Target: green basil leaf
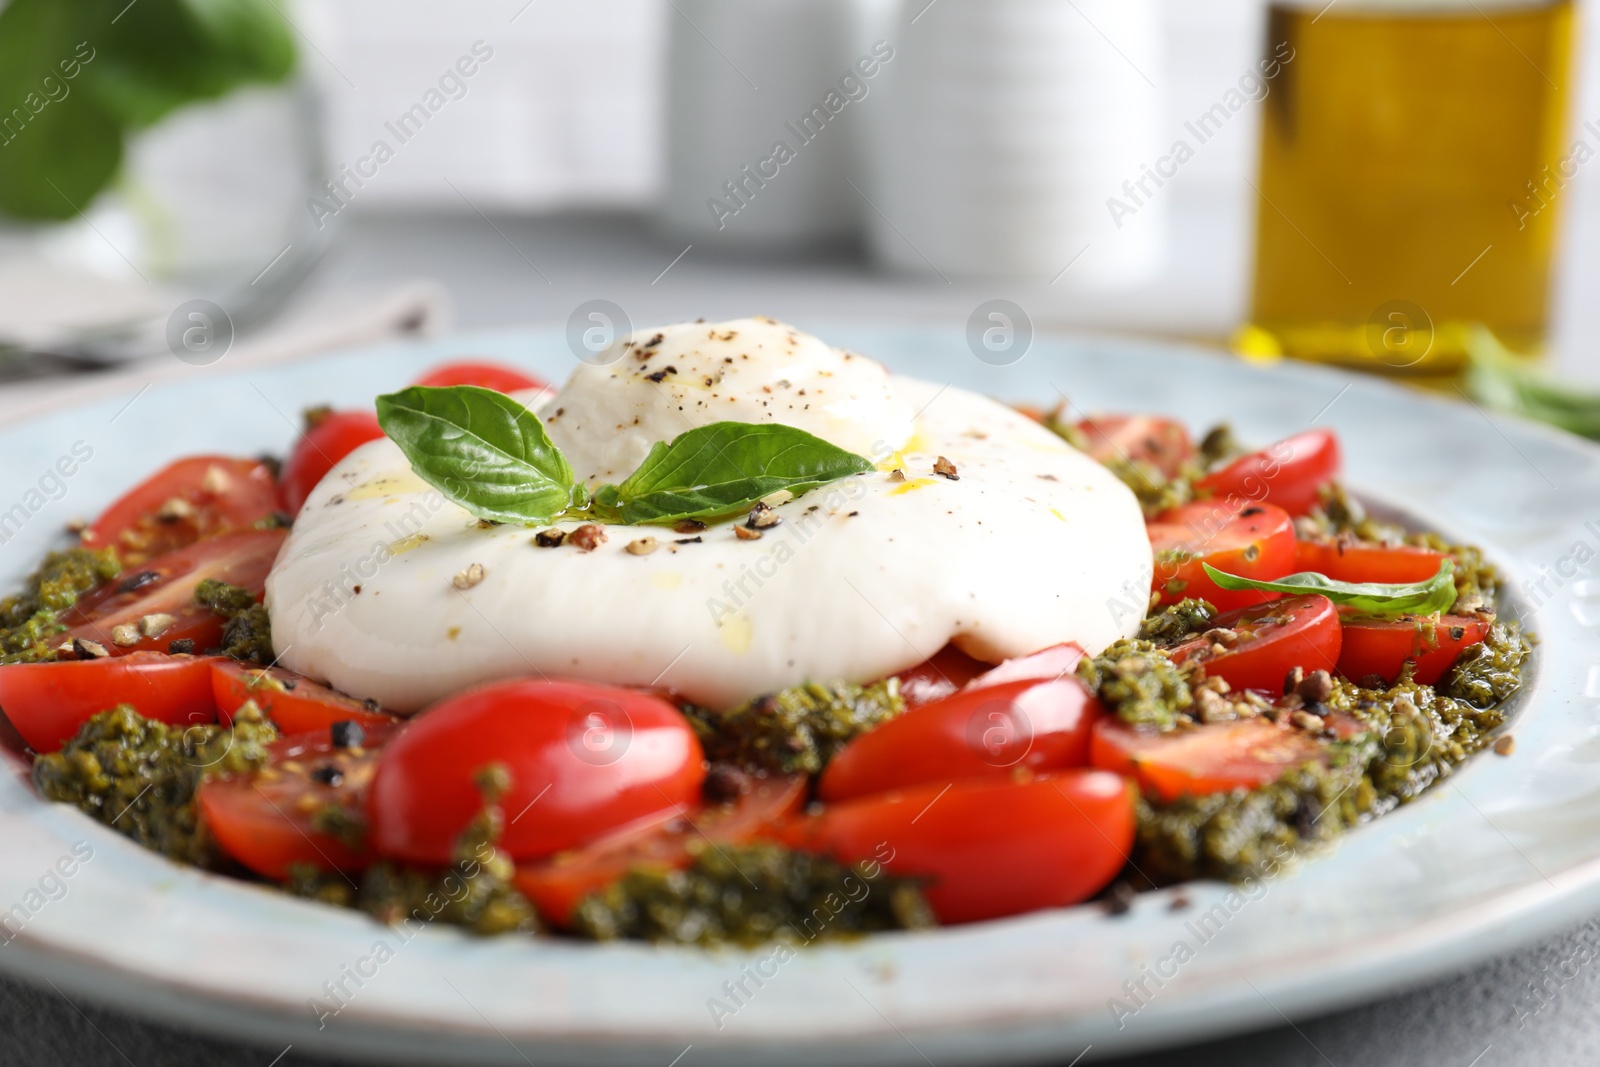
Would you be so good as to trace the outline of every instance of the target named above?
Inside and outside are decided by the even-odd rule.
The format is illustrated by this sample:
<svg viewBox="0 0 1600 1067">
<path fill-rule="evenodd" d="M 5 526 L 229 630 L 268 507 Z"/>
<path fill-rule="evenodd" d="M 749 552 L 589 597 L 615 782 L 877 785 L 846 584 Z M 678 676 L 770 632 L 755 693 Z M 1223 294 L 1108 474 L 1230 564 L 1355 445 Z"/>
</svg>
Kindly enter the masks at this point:
<svg viewBox="0 0 1600 1067">
<path fill-rule="evenodd" d="M 504 394 L 476 386 L 428 387 L 416 386 L 377 398 L 379 425 L 400 447 L 416 473 L 446 497 L 480 518 L 519 523 L 546 523 L 567 510 L 587 504 L 587 493 L 576 481 L 566 459 L 550 440 L 541 421 L 527 407 Z"/>
<path fill-rule="evenodd" d="M 1474 399 L 1487 407 L 1548 423 L 1592 439 L 1600 439 L 1600 387 L 1564 381 L 1525 357 L 1518 356 L 1506 347 L 1485 327 L 1475 327 L 1468 341 L 1469 363 L 1465 382 Z"/>
<path fill-rule="evenodd" d="M 1337 604 L 1351 607 L 1365 614 L 1387 616 L 1408 614 L 1429 615 L 1448 611 L 1455 602 L 1457 594 L 1452 560 L 1445 559 L 1436 575 L 1426 581 L 1414 583 L 1355 583 L 1338 581 L 1316 572 L 1301 572 L 1273 581 L 1254 580 L 1222 572 L 1206 564 L 1202 564 L 1206 574 L 1221 588 L 1232 591 L 1254 590 L 1294 595 L 1321 594 Z"/>
<path fill-rule="evenodd" d="M 835 480 L 874 469 L 871 461 L 798 429 L 783 424 L 719 422 L 685 432 L 667 443 L 656 442 L 639 468 L 618 486 L 605 486 L 596 492 L 596 503 L 628 524 L 667 524 L 688 519 L 704 520 L 721 518 L 747 508 L 781 489 L 797 495 Z"/>
</svg>

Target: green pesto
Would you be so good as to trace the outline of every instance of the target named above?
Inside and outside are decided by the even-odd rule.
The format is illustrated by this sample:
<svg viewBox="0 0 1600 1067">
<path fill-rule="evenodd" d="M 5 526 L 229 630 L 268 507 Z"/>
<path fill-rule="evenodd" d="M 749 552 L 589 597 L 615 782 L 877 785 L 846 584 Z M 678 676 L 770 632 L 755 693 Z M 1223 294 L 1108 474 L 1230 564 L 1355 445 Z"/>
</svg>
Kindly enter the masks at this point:
<svg viewBox="0 0 1600 1067">
<path fill-rule="evenodd" d="M 1528 641 L 1515 626 L 1496 621 L 1484 642 L 1467 649 L 1449 674 L 1440 683 L 1440 688 L 1446 695 L 1479 708 L 1485 708 L 1503 701 L 1517 691 L 1521 684 L 1521 668 L 1532 651 Z"/>
<path fill-rule="evenodd" d="M 1186 598 L 1146 617 L 1140 628 L 1139 638 L 1167 647 L 1177 644 L 1188 637 L 1206 631 L 1220 612 L 1210 603 L 1202 599 Z"/>
<path fill-rule="evenodd" d="M 508 771 L 498 763 L 480 770 L 477 780 L 485 805 L 457 840 L 452 863 L 442 868 L 426 868 L 384 861 L 371 865 L 355 886 L 343 876 L 301 867 L 292 871 L 286 891 L 336 906 L 359 909 L 390 925 L 437 922 L 460 927 L 479 936 L 538 931 L 539 925 L 533 906 L 512 884 L 516 866 L 496 845 L 504 833 L 505 817 L 499 802 L 511 783 Z M 365 828 L 354 822 L 341 821 L 338 828 L 349 833 Z"/>
<path fill-rule="evenodd" d="M 1196 499 L 1195 484 L 1212 467 L 1243 452 L 1226 423 L 1209 430 L 1200 443 L 1195 455 L 1172 477 L 1149 462 L 1119 455 L 1100 462 L 1128 487 L 1139 501 L 1147 520 Z M 1080 451 L 1090 452 L 1090 442 L 1076 424 L 1065 420 L 1063 411 L 1059 409 L 1047 418 L 1046 427 Z"/>
<path fill-rule="evenodd" d="M 1208 471 L 1239 456 L 1246 454 L 1249 450 L 1238 441 L 1229 423 L 1222 423 L 1211 428 L 1202 438 L 1197 447 L 1197 459 L 1202 469 Z"/>
<path fill-rule="evenodd" d="M 1195 706 L 1191 682 L 1199 682 L 1201 675 L 1196 668 L 1179 668 L 1152 641 L 1123 639 L 1113 644 L 1100 655 L 1080 661 L 1076 673 L 1113 713 L 1130 725 L 1152 727 L 1160 731 L 1170 730 L 1178 724 L 1180 714 Z"/>
<path fill-rule="evenodd" d="M 40 755 L 33 766 L 34 785 L 46 799 L 71 804 L 149 849 L 178 861 L 204 867 L 217 866 L 220 855 L 198 817 L 194 795 L 201 782 L 214 775 L 243 773 L 267 765 L 267 745 L 277 739 L 277 731 L 251 703 L 237 711 L 232 729 L 216 725 L 173 726 L 144 718 L 126 704 L 95 715 L 60 752 Z"/>
<path fill-rule="evenodd" d="M 732 944 L 748 946 L 770 942 L 797 944 L 852 937 L 880 930 L 931 928 L 936 923 L 915 881 L 889 875 L 872 860 L 851 866 L 770 843 L 702 847 L 687 870 L 636 869 L 612 886 L 586 896 L 578 905 L 574 923 L 577 934 L 598 940 L 630 939 L 708 946 Z"/>
<path fill-rule="evenodd" d="M 844 682 L 808 683 L 759 698 L 722 713 L 692 706 L 684 709 L 710 761 L 732 763 L 752 771 L 818 774 L 851 739 L 901 714 L 905 707 L 896 678 L 890 678 L 865 687 Z"/>
<path fill-rule="evenodd" d="M 249 590 L 212 579 L 205 579 L 196 586 L 195 599 L 197 604 L 226 619 L 221 648 L 211 651 L 243 662 L 266 665 L 275 662 L 268 612 Z"/>
<path fill-rule="evenodd" d="M 93 550 L 74 548 L 49 554 L 26 582 L 22 591 L 0 600 L 0 664 L 35 662 L 55 659 L 55 651 L 50 646 L 50 639 L 64 630 L 57 620 L 84 593 L 119 574 L 121 569 L 113 549 Z"/>
</svg>

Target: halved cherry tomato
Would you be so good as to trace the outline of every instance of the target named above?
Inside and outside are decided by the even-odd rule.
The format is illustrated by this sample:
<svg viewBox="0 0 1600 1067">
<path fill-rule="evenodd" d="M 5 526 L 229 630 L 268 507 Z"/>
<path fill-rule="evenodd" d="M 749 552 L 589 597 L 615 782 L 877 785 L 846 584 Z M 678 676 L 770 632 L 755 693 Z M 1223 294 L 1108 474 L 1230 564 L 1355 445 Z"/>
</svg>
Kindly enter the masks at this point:
<svg viewBox="0 0 1600 1067">
<path fill-rule="evenodd" d="M 1476 616 L 1460 616 L 1376 618 L 1344 613 L 1342 647 L 1338 663 L 1339 672 L 1355 682 L 1376 675 L 1391 684 L 1397 679 L 1406 660 L 1416 660 L 1414 680 L 1420 684 L 1433 685 L 1453 666 L 1465 649 L 1484 640 L 1491 624 Z"/>
<path fill-rule="evenodd" d="M 1082 902 L 1102 888 L 1123 868 L 1133 844 L 1135 821 L 1132 787 L 1124 777 L 1093 770 L 1073 770 L 1043 774 L 1020 781 L 1004 776 L 937 783 L 840 802 L 784 828 L 783 837 L 791 846 L 828 854 L 842 862 L 878 864 L 895 874 L 924 877 L 926 899 L 940 922 L 948 924 L 982 920 Z"/>
<path fill-rule="evenodd" d="M 300 437 L 281 471 L 281 493 L 283 506 L 290 516 L 296 516 L 313 490 L 339 461 L 360 446 L 384 436 L 375 414 L 367 411 L 346 411 L 325 415 Z"/>
<path fill-rule="evenodd" d="M 1113 717 L 1102 718 L 1094 728 L 1091 761 L 1097 768 L 1135 776 L 1145 791 L 1168 803 L 1180 797 L 1230 791 L 1237 788 L 1252 789 L 1270 783 L 1290 769 L 1327 756 L 1326 746 L 1306 732 L 1262 718 L 1210 724 L 1163 733 L 1143 732 Z"/>
<path fill-rule="evenodd" d="M 316 827 L 315 813 L 335 804 L 359 819 L 382 747 L 394 735 L 395 723 L 370 727 L 360 747 L 336 748 L 328 731 L 287 737 L 270 746 L 272 761 L 267 771 L 203 781 L 196 795 L 201 817 L 225 853 L 264 878 L 286 880 L 292 866 L 303 865 L 324 871 L 359 872 L 373 861 L 371 852 Z"/>
<path fill-rule="evenodd" d="M 379 711 L 376 704 L 368 704 L 284 668 L 248 666 L 229 659 L 216 659 L 212 667 L 212 681 L 216 705 L 221 721 L 231 724 L 234 713 L 248 701 L 253 701 L 284 735 L 292 735 L 325 730 L 335 722 L 352 721 L 368 726 L 391 724 L 396 719 Z"/>
<path fill-rule="evenodd" d="M 912 709 L 851 741 L 826 768 L 819 783 L 819 797 L 828 802 L 929 783 L 945 784 L 953 780 L 1006 772 L 1016 768 L 1049 770 L 1087 765 L 1091 724 L 1103 713 L 1099 703 L 1076 677 L 1057 677 L 1046 680 L 1026 680 L 970 687 L 944 699 Z"/>
<path fill-rule="evenodd" d="M 1436 576 L 1447 554 L 1419 546 L 1402 544 L 1392 545 L 1370 542 L 1330 539 L 1302 540 L 1297 543 L 1296 571 L 1314 571 L 1336 580 L 1350 582 L 1411 583 L 1424 581 Z"/>
<path fill-rule="evenodd" d="M 1333 672 L 1339 661 L 1342 633 L 1338 612 L 1329 598 L 1319 595 L 1289 597 L 1221 614 L 1212 622 L 1212 627 L 1234 631 L 1238 644 L 1214 651 L 1214 641 L 1202 635 L 1190 638 L 1171 650 L 1172 659 L 1179 664 L 1191 661 L 1201 663 L 1208 675 L 1223 677 L 1234 689 L 1259 689 L 1276 696 L 1282 693 L 1285 677 L 1297 665 L 1308 673 L 1319 668 Z"/>
<path fill-rule="evenodd" d="M 1194 454 L 1194 447 L 1186 428 L 1179 422 L 1158 417 L 1137 415 L 1101 415 L 1079 421 L 1075 427 L 1088 439 L 1088 455 L 1102 463 L 1117 459 L 1133 460 L 1150 464 L 1170 478 L 1176 476 Z"/>
<path fill-rule="evenodd" d="M 580 682 L 516 680 L 488 684 L 447 699 L 425 711 L 387 748 L 370 795 L 369 819 L 374 847 L 381 855 L 423 863 L 448 862 L 458 836 L 484 805 L 473 777 L 489 764 L 501 763 L 509 772 L 512 786 L 501 802 L 508 818 L 501 846 L 514 861 L 535 860 L 575 846 L 652 814 L 695 802 L 705 773 L 701 747 L 686 719 L 675 707 L 656 697 L 624 689 Z"/>
<path fill-rule="evenodd" d="M 540 916 L 563 928 L 570 923 L 575 906 L 584 896 L 612 884 L 633 868 L 676 869 L 689 865 L 697 847 L 708 841 L 718 844 L 739 843 L 759 836 L 775 823 L 799 810 L 806 796 L 807 780 L 802 776 L 755 779 L 749 792 L 725 805 L 709 805 L 682 813 L 668 812 L 649 817 L 643 826 L 629 827 L 580 848 L 558 854 L 544 861 L 519 867 L 514 884 L 535 904 Z"/>
<path fill-rule="evenodd" d="M 1022 681 L 1046 681 L 1065 677 L 1073 673 L 1085 654 L 1084 650 L 1074 643 L 1068 642 L 1052 646 L 1027 655 L 1015 657 L 993 667 L 971 681 L 966 688 L 974 689 Z"/>
<path fill-rule="evenodd" d="M 35 752 L 56 752 L 94 715 L 122 704 L 132 705 L 143 717 L 175 725 L 215 723 L 217 715 L 210 684 L 210 660 L 202 657 L 166 655 L 152 652 L 140 652 L 121 657 L 0 666 L 0 708 Z"/>
<path fill-rule="evenodd" d="M 1165 605 L 1189 597 L 1207 600 L 1224 612 L 1275 598 L 1276 594 L 1254 591 L 1227 591 L 1217 586 L 1204 571 L 1204 564 L 1234 575 L 1262 580 L 1278 579 L 1294 571 L 1296 545 L 1293 524 L 1288 514 L 1274 505 L 1218 500 L 1198 501 L 1170 510 L 1147 525 L 1147 533 L 1156 557 L 1152 586 Z"/>
<path fill-rule="evenodd" d="M 413 383 L 418 386 L 439 387 L 462 385 L 472 385 L 505 393 L 547 388 L 548 382 L 501 363 L 478 361 L 458 361 L 444 364 L 434 368 Z"/>
<path fill-rule="evenodd" d="M 152 475 L 112 504 L 82 535 L 82 544 L 90 548 L 115 547 L 124 566 L 130 568 L 213 535 L 247 530 L 279 510 L 278 492 L 270 469 L 260 461 L 205 455 L 178 460 Z"/>
<path fill-rule="evenodd" d="M 927 703 L 950 695 L 990 669 L 991 665 L 975 659 L 951 644 L 946 646 L 927 660 L 899 674 L 900 691 L 908 708 Z"/>
<path fill-rule="evenodd" d="M 164 651 L 174 640 L 191 639 L 196 651 L 203 652 L 220 644 L 224 620 L 195 602 L 195 590 L 200 581 L 211 578 L 248 589 L 260 598 L 268 572 L 288 531 L 279 529 L 222 535 L 209 538 L 124 571 L 119 578 L 80 598 L 59 620 L 68 628 L 61 639 L 64 644 L 78 638 L 95 641 L 114 657 L 137 651 Z M 171 623 L 147 636 L 138 628 L 142 618 L 161 615 L 172 615 Z M 121 635 L 132 643 L 120 644 L 114 638 Z M 131 629 L 112 633 L 123 625 Z"/>
<path fill-rule="evenodd" d="M 1195 487 L 1218 498 L 1275 504 L 1293 516 L 1308 514 L 1318 502 L 1320 490 L 1338 477 L 1342 463 L 1339 442 L 1333 431 L 1318 429 L 1296 434 L 1259 451 L 1240 457 L 1198 481 Z"/>
</svg>

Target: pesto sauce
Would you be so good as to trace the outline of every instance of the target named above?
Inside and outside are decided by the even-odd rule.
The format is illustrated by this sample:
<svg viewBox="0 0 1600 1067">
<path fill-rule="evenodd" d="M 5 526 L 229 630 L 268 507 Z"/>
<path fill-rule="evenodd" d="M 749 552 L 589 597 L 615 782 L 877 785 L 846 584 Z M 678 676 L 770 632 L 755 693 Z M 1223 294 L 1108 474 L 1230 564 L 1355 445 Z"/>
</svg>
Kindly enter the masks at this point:
<svg viewBox="0 0 1600 1067">
<path fill-rule="evenodd" d="M 729 711 L 719 712 L 691 706 L 684 709 L 709 761 L 730 763 L 753 772 L 818 774 L 850 740 L 904 712 L 904 701 L 899 691 L 898 679 L 891 678 L 865 687 L 844 682 L 808 683 L 758 698 Z"/>
<path fill-rule="evenodd" d="M 271 640 L 270 620 L 267 610 L 249 590 L 212 579 L 206 579 L 197 584 L 195 594 L 196 603 L 227 620 L 224 627 L 221 647 L 208 651 L 240 661 L 264 666 L 276 662 Z"/>
<path fill-rule="evenodd" d="M 0 664 L 48 661 L 57 656 L 49 640 L 66 629 L 57 620 L 84 593 L 117 576 L 121 570 L 114 549 L 93 550 L 75 548 L 49 554 L 19 592 L 0 601 Z"/>
<path fill-rule="evenodd" d="M 1163 732 L 1176 728 L 1182 715 L 1195 706 L 1193 687 L 1205 679 L 1203 670 L 1197 666 L 1178 667 L 1152 640 L 1124 639 L 1113 644 L 1097 657 L 1085 657 L 1078 665 L 1076 674 L 1113 714 L 1129 725 L 1148 727 Z"/>
</svg>

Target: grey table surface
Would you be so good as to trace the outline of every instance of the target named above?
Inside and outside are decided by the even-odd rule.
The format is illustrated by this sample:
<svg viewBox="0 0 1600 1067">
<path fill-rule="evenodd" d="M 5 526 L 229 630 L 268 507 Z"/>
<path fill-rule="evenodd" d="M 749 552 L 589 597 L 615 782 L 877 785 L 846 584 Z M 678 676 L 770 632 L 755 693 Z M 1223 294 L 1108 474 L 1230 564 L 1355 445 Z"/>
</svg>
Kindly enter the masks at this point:
<svg viewBox="0 0 1600 1067">
<path fill-rule="evenodd" d="M 303 288 L 304 299 L 326 300 L 383 285 L 432 278 L 448 291 L 460 331 L 563 322 L 582 301 L 602 297 L 622 305 L 634 323 L 768 314 L 804 325 L 842 319 L 907 320 L 961 327 L 980 301 L 1001 296 L 1019 302 L 1040 329 L 1074 329 L 1220 339 L 1239 318 L 1247 259 L 1242 238 L 1201 211 L 1181 213 L 1173 261 L 1164 275 L 1139 291 L 1111 296 L 1079 295 L 1044 278 L 1000 284 L 881 277 L 845 248 L 797 257 L 734 256 L 657 236 L 637 218 L 616 215 L 525 218 L 434 215 L 357 217 Z M 1266 1031 L 1119 1061 L 1141 1067 L 1251 1064 L 1261 1067 L 1501 1067 L 1513 1064 L 1570 1067 L 1600 1064 L 1600 922 L 1599 917 L 1516 952 L 1420 988 L 1319 1018 L 1295 1019 Z M 290 1049 L 231 1043 L 150 1023 L 66 997 L 57 990 L 0 979 L 0 1065 L 162 1067 L 213 1064 L 303 1067 L 331 1062 Z M 1562 334 L 1591 336 L 1585 316 L 1600 316 L 1600 302 L 1570 302 Z"/>
</svg>

